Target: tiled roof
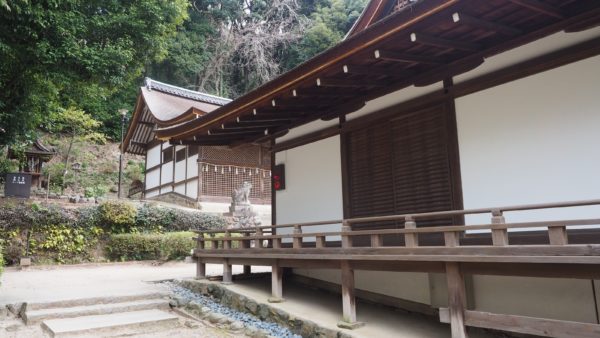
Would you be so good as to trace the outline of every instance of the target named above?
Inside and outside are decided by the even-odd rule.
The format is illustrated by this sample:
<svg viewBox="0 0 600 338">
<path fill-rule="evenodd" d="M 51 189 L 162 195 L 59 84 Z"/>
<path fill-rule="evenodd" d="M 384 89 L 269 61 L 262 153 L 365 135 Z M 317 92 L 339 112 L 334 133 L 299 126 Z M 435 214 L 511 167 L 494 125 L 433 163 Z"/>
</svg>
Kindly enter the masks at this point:
<svg viewBox="0 0 600 338">
<path fill-rule="evenodd" d="M 146 88 L 150 90 L 155 90 L 170 94 L 177 96 L 199 101 L 205 102 L 221 106 L 231 102 L 231 100 L 224 98 L 203 93 L 179 87 L 164 83 L 149 78 L 145 78 L 145 84 Z"/>
</svg>

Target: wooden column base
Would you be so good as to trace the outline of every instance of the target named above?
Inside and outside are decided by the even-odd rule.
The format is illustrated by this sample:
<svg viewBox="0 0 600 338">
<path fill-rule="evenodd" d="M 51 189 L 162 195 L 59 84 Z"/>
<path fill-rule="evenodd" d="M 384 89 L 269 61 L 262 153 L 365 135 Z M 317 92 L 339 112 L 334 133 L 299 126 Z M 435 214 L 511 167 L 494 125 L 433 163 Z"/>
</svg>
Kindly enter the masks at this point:
<svg viewBox="0 0 600 338">
<path fill-rule="evenodd" d="M 201 262 L 198 260 L 196 264 L 196 279 L 200 280 L 201 279 L 206 279 L 206 264 Z"/>
<path fill-rule="evenodd" d="M 226 261 L 223 265 L 223 278 L 222 283 L 225 284 L 232 284 L 232 265 L 228 262 Z"/>
<path fill-rule="evenodd" d="M 364 322 L 355 322 L 351 323 L 343 321 L 339 321 L 337 324 L 337 325 L 339 328 L 352 330 L 362 327 L 366 325 Z"/>
</svg>

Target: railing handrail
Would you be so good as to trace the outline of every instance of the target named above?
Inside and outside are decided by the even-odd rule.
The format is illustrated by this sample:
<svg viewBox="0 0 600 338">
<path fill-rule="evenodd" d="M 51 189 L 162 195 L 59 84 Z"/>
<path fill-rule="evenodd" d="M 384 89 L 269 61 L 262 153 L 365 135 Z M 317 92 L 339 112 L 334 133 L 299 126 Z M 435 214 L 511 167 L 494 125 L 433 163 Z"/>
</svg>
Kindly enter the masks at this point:
<svg viewBox="0 0 600 338">
<path fill-rule="evenodd" d="M 585 200 L 532 204 L 518 205 L 499 207 L 456 210 L 406 214 L 383 216 L 375 216 L 334 220 L 284 224 L 261 226 L 243 229 L 205 230 L 191 230 L 197 233 L 222 233 L 226 232 L 237 233 L 244 233 L 253 232 L 257 230 L 300 227 L 337 224 L 341 224 L 345 223 L 349 225 L 360 223 L 389 221 L 408 220 L 416 220 L 424 218 L 436 218 L 492 213 L 499 213 L 517 211 L 563 208 L 585 206 L 600 205 L 600 199 Z M 466 226 L 471 230 L 476 230 L 471 226 Z"/>
<path fill-rule="evenodd" d="M 401 228 L 395 229 L 360 230 L 354 231 L 334 231 L 318 233 L 306 233 L 273 235 L 259 235 L 240 237 L 236 237 L 206 238 L 207 241 L 234 241 L 262 239 L 291 238 L 321 237 L 342 236 L 362 236 L 377 235 L 400 234 L 440 233 L 457 232 L 461 232 L 469 230 L 496 230 L 544 227 L 552 227 L 596 225 L 600 224 L 600 219 L 577 219 L 573 220 L 544 221 L 530 222 L 506 223 L 495 224 L 459 225 L 442 226 L 408 229 Z"/>
</svg>

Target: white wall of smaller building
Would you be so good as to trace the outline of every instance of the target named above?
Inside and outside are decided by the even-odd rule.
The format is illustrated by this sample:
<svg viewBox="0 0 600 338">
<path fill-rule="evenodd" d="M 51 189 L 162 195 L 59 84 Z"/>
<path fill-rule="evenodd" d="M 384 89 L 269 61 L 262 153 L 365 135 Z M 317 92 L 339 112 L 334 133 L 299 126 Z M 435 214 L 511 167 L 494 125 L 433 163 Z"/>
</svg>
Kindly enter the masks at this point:
<svg viewBox="0 0 600 338">
<path fill-rule="evenodd" d="M 198 196 L 198 180 L 196 179 L 197 180 L 193 180 L 187 183 L 187 193 L 186 195 L 191 198 L 196 199 Z"/>
<path fill-rule="evenodd" d="M 162 146 L 158 145 L 148 149 L 147 154 L 147 160 L 146 167 L 149 168 L 153 167 L 159 164 L 160 164 L 161 158 L 161 147 Z"/>
<path fill-rule="evenodd" d="M 172 182 L 173 180 L 173 161 L 168 162 L 162 165 L 161 180 L 161 185 Z"/>
<path fill-rule="evenodd" d="M 186 162 L 184 159 L 183 161 L 177 162 L 175 164 L 175 182 L 177 182 L 182 181 L 186 179 Z"/>
<path fill-rule="evenodd" d="M 194 155 L 194 156 L 188 158 L 187 163 L 187 177 L 185 178 L 190 178 L 198 176 L 198 165 L 197 161 L 198 159 L 198 155 Z"/>
<path fill-rule="evenodd" d="M 150 189 L 156 187 L 160 185 L 160 168 L 156 168 L 156 169 L 150 171 L 146 173 L 146 189 Z"/>
</svg>

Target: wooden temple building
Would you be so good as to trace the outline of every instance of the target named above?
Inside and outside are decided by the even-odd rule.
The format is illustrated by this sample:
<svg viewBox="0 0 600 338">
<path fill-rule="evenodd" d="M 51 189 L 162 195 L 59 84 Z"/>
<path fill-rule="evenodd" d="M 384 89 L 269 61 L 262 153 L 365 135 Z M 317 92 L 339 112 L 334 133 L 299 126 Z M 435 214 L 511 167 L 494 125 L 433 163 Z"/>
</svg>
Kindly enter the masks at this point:
<svg viewBox="0 0 600 338">
<path fill-rule="evenodd" d="M 19 165 L 19 172 L 31 174 L 31 187 L 42 188 L 43 184 L 47 184 L 43 182 L 43 175 L 42 171 L 44 163 L 50 161 L 57 153 L 57 151 L 42 144 L 40 140 L 36 140 L 29 148 L 25 150 L 25 162 Z M 18 159 L 18 156 L 9 148 L 8 154 L 8 158 L 14 159 Z"/>
<path fill-rule="evenodd" d="M 197 276 L 203 279 L 207 262 L 223 264 L 225 282 L 231 282 L 231 265 L 271 265 L 273 302 L 285 297 L 284 281 L 288 278 L 341 290 L 341 327 L 359 328 L 361 318 L 356 316 L 356 297 L 433 315 L 449 325 L 452 338 L 467 337 L 469 326 L 550 337 L 600 337 L 600 132 L 600 0 L 372 0 L 343 42 L 232 102 L 209 102 L 211 111 L 192 109 L 175 123 L 160 121 L 152 133 L 163 143 L 129 133 L 129 147 L 141 142 L 147 150 L 174 145 L 220 146 L 238 150 L 243 145 L 268 148 L 278 190 L 272 194 L 273 225 L 241 230 L 243 237 L 228 230 L 222 238 L 199 232 Z M 156 114 L 146 114 L 143 91 L 132 127 Z M 154 194 L 172 186 L 154 183 L 146 188 Z M 156 158 L 147 168 L 158 168 Z"/>
<path fill-rule="evenodd" d="M 250 200 L 253 204 L 269 204 L 271 195 L 270 180 L 270 156 L 267 148 L 259 145 L 245 144 L 235 148 L 225 147 L 215 144 L 198 145 L 179 142 L 165 142 L 155 139 L 155 129 L 169 127 L 199 118 L 230 102 L 230 100 L 162 83 L 148 78 L 140 91 L 124 142 L 124 151 L 134 154 L 145 156 L 145 178 L 142 186 L 133 186 L 133 192 L 139 191 L 145 199 L 161 199 L 191 206 L 199 206 L 204 202 L 229 204 L 233 190 L 248 182 L 252 184 Z"/>
</svg>

